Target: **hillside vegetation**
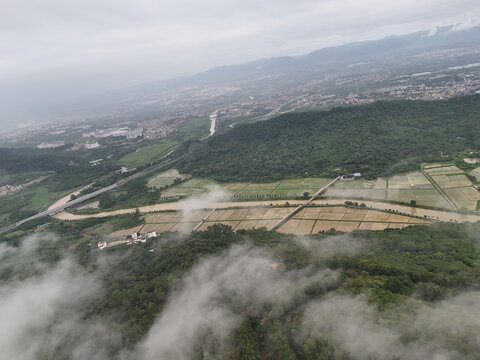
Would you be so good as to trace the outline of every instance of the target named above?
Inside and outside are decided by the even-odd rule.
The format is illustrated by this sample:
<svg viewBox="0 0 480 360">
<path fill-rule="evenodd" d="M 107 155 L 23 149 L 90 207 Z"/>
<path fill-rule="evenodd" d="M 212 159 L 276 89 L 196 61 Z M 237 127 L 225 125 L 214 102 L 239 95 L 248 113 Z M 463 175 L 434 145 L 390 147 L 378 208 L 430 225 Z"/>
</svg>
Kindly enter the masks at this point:
<svg viewBox="0 0 480 360">
<path fill-rule="evenodd" d="M 88 346 L 101 359 L 265 359 L 422 359 L 435 357 L 449 359 L 479 359 L 478 336 L 480 325 L 477 314 L 480 267 L 477 236 L 479 224 L 439 224 L 373 232 L 354 232 L 350 236 L 333 231 L 303 238 L 261 230 L 233 232 L 230 227 L 219 224 L 183 237 L 166 233 L 144 245 L 130 246 L 123 245 L 101 251 L 92 251 L 96 238 L 85 235 L 114 219 L 91 219 L 80 222 L 60 222 L 53 219 L 49 230 L 59 235 L 56 239 L 45 233 L 22 240 L 23 231 L 0 236 L 0 241 L 13 261 L 2 261 L 0 268 L 0 284 L 12 290 L 14 299 L 18 288 L 23 289 L 45 278 L 58 286 L 91 294 L 79 304 L 68 291 L 58 293 L 65 301 L 56 300 L 62 307 L 44 322 L 55 330 L 45 333 L 45 339 L 55 338 L 54 346 L 47 341 L 37 346 L 45 358 L 66 359 L 79 346 Z M 24 312 L 26 318 L 35 320 L 39 312 L 30 309 L 44 298 L 39 296 Z M 108 326 L 109 330 L 101 332 L 101 343 L 91 334 Z M 52 275 L 58 271 L 69 281 L 65 284 Z M 81 331 L 81 338 L 72 342 L 70 332 Z M 130 217 L 115 219 L 130 227 Z M 73 312 L 78 314 L 78 318 L 63 320 Z M 58 326 L 69 336 L 58 336 Z M 179 321 L 169 321 L 180 314 L 184 314 Z M 16 341 L 9 348 L 19 352 Z M 31 349 L 30 342 L 26 342 L 25 349 Z M 79 279 L 69 274 L 82 274 Z M 146 349 L 151 357 L 142 355 Z"/>
<path fill-rule="evenodd" d="M 310 112 L 286 114 L 270 120 L 242 126 L 203 142 L 190 142 L 177 151 L 189 153 L 177 167 L 181 172 L 203 177 L 208 176 L 220 181 L 270 181 L 287 177 L 314 176 L 333 176 L 339 171 L 344 172 L 360 171 L 367 179 L 419 168 L 419 162 L 451 159 L 451 155 L 461 151 L 480 148 L 480 96 L 468 96 L 444 101 L 429 102 L 419 101 L 402 101 L 380 102 L 370 105 L 335 109 L 325 112 Z"/>
</svg>

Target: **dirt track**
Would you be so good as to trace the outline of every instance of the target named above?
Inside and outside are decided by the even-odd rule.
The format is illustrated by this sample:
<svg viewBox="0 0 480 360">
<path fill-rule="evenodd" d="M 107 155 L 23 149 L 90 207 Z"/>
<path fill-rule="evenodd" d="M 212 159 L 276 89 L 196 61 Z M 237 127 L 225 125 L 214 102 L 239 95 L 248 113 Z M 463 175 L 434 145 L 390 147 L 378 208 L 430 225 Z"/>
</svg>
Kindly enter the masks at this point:
<svg viewBox="0 0 480 360">
<path fill-rule="evenodd" d="M 91 183 L 70 194 L 67 195 L 58 200 L 50 206 L 47 210 L 55 209 L 56 208 L 65 204 L 70 201 L 71 197 L 71 195 L 75 195 L 75 196 L 79 195 L 80 192 L 85 189 L 92 185 L 94 183 Z"/>
</svg>

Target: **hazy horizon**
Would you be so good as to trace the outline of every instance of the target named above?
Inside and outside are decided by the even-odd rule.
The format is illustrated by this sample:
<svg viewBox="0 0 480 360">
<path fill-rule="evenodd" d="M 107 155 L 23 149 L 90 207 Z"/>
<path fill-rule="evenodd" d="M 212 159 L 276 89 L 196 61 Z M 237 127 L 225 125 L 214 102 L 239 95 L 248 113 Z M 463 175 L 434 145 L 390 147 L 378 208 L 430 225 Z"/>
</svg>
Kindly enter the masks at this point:
<svg viewBox="0 0 480 360">
<path fill-rule="evenodd" d="M 74 103 L 79 99 L 104 93 L 109 90 L 194 74 L 218 66 L 244 63 L 264 58 L 301 55 L 322 48 L 367 40 L 372 40 L 424 30 L 433 35 L 439 26 L 453 26 L 457 30 L 479 25 L 480 4 L 471 0 L 453 1 L 407 1 L 397 4 L 384 3 L 377 0 L 361 1 L 300 1 L 293 4 L 285 0 L 258 3 L 253 1 L 239 3 L 211 0 L 199 4 L 190 0 L 185 0 L 171 4 L 142 0 L 134 4 L 127 1 L 114 2 L 109 0 L 98 2 L 67 3 L 56 0 L 36 2 L 26 0 L 13 3 L 3 2 L 0 14 L 3 46 L 0 55 L 0 80 L 3 85 L 0 91 L 0 123 L 8 127 L 24 122 L 35 122 L 59 106 Z"/>
</svg>

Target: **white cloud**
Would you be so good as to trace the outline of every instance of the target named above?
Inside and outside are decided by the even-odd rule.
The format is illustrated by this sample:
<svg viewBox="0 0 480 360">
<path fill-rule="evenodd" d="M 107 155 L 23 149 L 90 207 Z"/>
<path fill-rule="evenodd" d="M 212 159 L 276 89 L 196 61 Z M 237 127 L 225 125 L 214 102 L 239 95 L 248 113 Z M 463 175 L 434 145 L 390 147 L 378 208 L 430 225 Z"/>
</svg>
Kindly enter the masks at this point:
<svg viewBox="0 0 480 360">
<path fill-rule="evenodd" d="M 273 303 L 282 309 L 294 299 L 299 300 L 302 296 L 302 290 L 312 284 L 328 287 L 339 282 L 339 273 L 328 269 L 319 270 L 309 273 L 308 270 L 284 272 L 277 269 L 275 260 L 261 250 L 246 246 L 235 246 L 224 254 L 204 259 L 188 273 L 178 291 L 171 296 L 167 304 L 145 338 L 139 345 L 134 354 L 124 353 L 124 359 L 169 359 L 184 360 L 190 358 L 192 349 L 203 333 L 207 332 L 222 345 L 242 318 L 231 309 L 227 299 L 234 299 L 239 310 L 248 306 L 250 312 L 261 311 L 263 303 Z"/>
<path fill-rule="evenodd" d="M 11 271 L 19 274 L 0 284 L 0 346 L 2 359 L 29 360 L 37 358 L 50 358 L 63 357 L 75 360 L 106 359 L 110 345 L 118 344 L 119 338 L 114 326 L 104 319 L 85 319 L 88 309 L 86 305 L 99 293 L 100 283 L 95 274 L 89 273 L 70 259 L 66 258 L 53 265 L 39 262 L 37 250 L 46 242 L 52 239 L 47 236 L 34 235 L 23 240 L 20 246 L 15 248 L 2 245 L 0 252 L 0 271 L 5 274 Z"/>
</svg>

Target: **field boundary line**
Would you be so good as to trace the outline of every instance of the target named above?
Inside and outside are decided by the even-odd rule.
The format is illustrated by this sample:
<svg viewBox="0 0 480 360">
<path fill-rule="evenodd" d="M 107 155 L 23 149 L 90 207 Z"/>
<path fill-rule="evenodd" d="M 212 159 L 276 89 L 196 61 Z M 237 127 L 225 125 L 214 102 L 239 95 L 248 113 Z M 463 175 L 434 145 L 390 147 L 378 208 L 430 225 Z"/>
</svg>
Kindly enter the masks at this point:
<svg viewBox="0 0 480 360">
<path fill-rule="evenodd" d="M 458 208 L 454 202 L 448 196 L 443 190 L 431 177 L 425 170 L 422 166 L 422 168 L 421 170 L 424 175 L 439 192 L 447 201 L 453 208 L 453 209 L 458 210 Z"/>
<path fill-rule="evenodd" d="M 275 230 L 285 223 L 288 219 L 302 209 L 309 204 L 324 191 L 340 179 L 340 176 L 337 176 L 337 177 L 319 189 L 311 198 L 294 209 L 294 210 L 287 214 L 281 219 L 268 229 L 270 231 Z"/>
<path fill-rule="evenodd" d="M 217 209 L 212 209 L 200 222 L 196 225 L 192 231 L 197 231 L 197 229 L 201 227 L 206 221 L 210 215 L 214 213 L 216 210 Z"/>
<path fill-rule="evenodd" d="M 243 187 L 232 195 L 232 196 L 236 196 L 238 193 L 242 191 L 252 183 L 251 181 L 249 182 Z"/>
</svg>

